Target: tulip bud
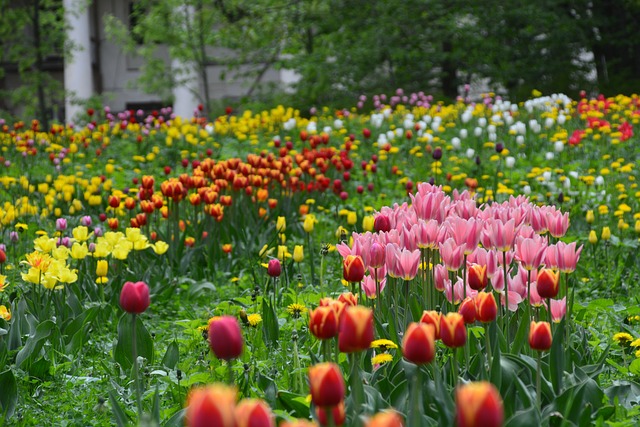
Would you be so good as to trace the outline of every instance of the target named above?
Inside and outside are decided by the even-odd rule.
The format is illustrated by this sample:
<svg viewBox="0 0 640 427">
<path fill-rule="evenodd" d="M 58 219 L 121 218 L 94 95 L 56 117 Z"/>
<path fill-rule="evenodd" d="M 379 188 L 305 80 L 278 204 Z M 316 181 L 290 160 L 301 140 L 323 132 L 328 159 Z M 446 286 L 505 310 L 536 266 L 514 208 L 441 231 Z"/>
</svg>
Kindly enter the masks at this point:
<svg viewBox="0 0 640 427">
<path fill-rule="evenodd" d="M 417 365 L 427 364 L 433 361 L 435 354 L 435 329 L 433 325 L 422 323 L 411 323 L 407 329 L 403 338 L 402 345 L 402 350 L 404 358 Z"/>
<path fill-rule="evenodd" d="M 589 243 L 593 244 L 594 245 L 597 243 L 598 239 L 597 235 L 595 231 L 596 230 L 591 230 L 589 234 L 588 239 Z"/>
<path fill-rule="evenodd" d="M 321 306 L 309 313 L 309 329 L 311 333 L 319 339 L 329 339 L 334 337 L 338 334 L 339 319 L 337 314 L 333 307 L 327 306 Z"/>
<path fill-rule="evenodd" d="M 494 385 L 488 382 L 473 382 L 459 386 L 456 390 L 456 425 L 459 427 L 501 427 L 503 423 L 504 413 L 502 400 L 498 391 Z"/>
<path fill-rule="evenodd" d="M 115 196 L 109 196 L 108 201 L 109 206 L 113 208 L 118 208 L 120 204 L 120 200 L 119 197 Z"/>
<path fill-rule="evenodd" d="M 340 404 L 331 408 L 320 407 L 316 407 L 316 414 L 319 422 L 321 426 L 325 426 L 329 425 L 328 420 L 327 414 L 327 410 L 332 410 L 333 424 L 336 426 L 340 426 L 344 424 L 346 420 L 346 415 L 344 402 L 340 402 Z"/>
<path fill-rule="evenodd" d="M 433 325 L 434 329 L 434 336 L 436 340 L 440 338 L 440 319 L 442 315 L 438 312 L 433 310 L 428 311 L 424 310 L 422 316 L 419 322 L 428 324 Z"/>
<path fill-rule="evenodd" d="M 243 348 L 243 339 L 240 327 L 236 318 L 232 316 L 213 317 L 209 323 L 209 344 L 211 349 L 217 358 L 228 361 L 237 358 L 242 354 Z"/>
<path fill-rule="evenodd" d="M 611 232 L 609 227 L 608 226 L 604 226 L 606 227 L 603 227 L 601 237 L 602 240 L 607 241 L 611 238 Z"/>
<path fill-rule="evenodd" d="M 213 425 L 223 427 L 235 427 L 235 415 L 234 411 L 236 399 L 236 389 L 220 384 L 216 384 L 205 387 L 192 389 L 187 399 L 186 422 L 186 427 L 207 427 Z"/>
<path fill-rule="evenodd" d="M 259 399 L 244 399 L 235 407 L 235 413 L 236 427 L 275 427 L 275 420 L 270 408 L 265 402 Z"/>
<path fill-rule="evenodd" d="M 369 267 L 374 268 L 381 268 L 385 263 L 385 258 L 386 252 L 384 246 L 377 242 L 372 242 L 370 249 L 370 254 Z"/>
<path fill-rule="evenodd" d="M 64 218 L 57 218 L 56 221 L 56 230 L 59 231 L 63 231 L 67 229 L 67 220 Z"/>
<path fill-rule="evenodd" d="M 548 322 L 540 321 L 542 322 L 536 322 L 532 321 L 530 326 L 529 337 L 529 342 L 531 349 L 541 351 L 550 350 L 552 343 L 552 337 L 550 325 Z"/>
<path fill-rule="evenodd" d="M 440 336 L 443 343 L 448 347 L 455 348 L 465 346 L 467 335 L 463 317 L 460 313 L 450 312 L 445 315 L 442 315 L 440 319 Z"/>
<path fill-rule="evenodd" d="M 268 264 L 267 271 L 268 275 L 272 277 L 279 277 L 281 273 L 281 264 L 279 260 L 280 259 L 275 259 L 270 259 Z"/>
<path fill-rule="evenodd" d="M 346 307 L 340 323 L 340 328 L 338 340 L 339 350 L 345 353 L 350 353 L 368 349 L 373 339 L 374 332 L 373 323 L 373 310 L 360 306 Z"/>
<path fill-rule="evenodd" d="M 5 263 L 7 258 L 6 253 L 4 250 L 0 249 L 0 264 L 1 264 Z"/>
<path fill-rule="evenodd" d="M 403 427 L 403 421 L 400 415 L 396 412 L 392 410 L 381 412 L 376 414 L 366 422 L 365 427 Z"/>
<path fill-rule="evenodd" d="M 475 298 L 476 312 L 476 316 L 477 320 L 483 323 L 487 323 L 491 322 L 495 320 L 497 316 L 497 304 L 495 299 L 493 293 L 479 292 Z"/>
<path fill-rule="evenodd" d="M 277 232 L 282 233 L 286 230 L 286 218 L 282 216 L 278 216 L 277 218 L 276 227 Z"/>
<path fill-rule="evenodd" d="M 141 281 L 137 282 L 126 282 L 123 286 L 120 296 L 120 305 L 126 312 L 134 314 L 139 314 L 145 311 L 149 307 L 150 303 L 149 288 L 147 284 Z"/>
<path fill-rule="evenodd" d="M 459 306 L 458 312 L 463 315 L 464 323 L 467 324 L 471 324 L 475 322 L 476 318 L 476 307 L 474 301 L 469 297 L 465 298 Z"/>
<path fill-rule="evenodd" d="M 482 265 L 474 264 L 469 267 L 468 272 L 468 284 L 471 289 L 476 290 L 480 290 L 484 289 L 487 285 L 488 281 L 487 274 L 487 265 Z"/>
<path fill-rule="evenodd" d="M 314 215 L 308 214 L 305 217 L 303 224 L 303 228 L 306 233 L 310 233 L 314 230 L 314 226 L 316 221 Z"/>
<path fill-rule="evenodd" d="M 345 292 L 347 293 L 343 293 L 338 297 L 338 301 L 342 302 L 343 303 L 347 306 L 356 306 L 358 305 L 358 301 L 357 296 L 350 292 Z"/>
<path fill-rule="evenodd" d="M 560 272 L 554 272 L 554 270 L 545 268 L 540 271 L 537 278 L 537 291 L 541 298 L 554 298 L 558 295 L 559 287 Z"/>
<path fill-rule="evenodd" d="M 338 405 L 344 398 L 345 394 L 345 385 L 343 377 L 339 367 L 334 363 L 328 362 L 314 365 L 309 368 L 309 381 L 312 400 L 315 405 L 322 407 Z"/>
<path fill-rule="evenodd" d="M 347 281 L 356 283 L 361 282 L 364 277 L 365 271 L 364 263 L 361 257 L 356 255 L 348 255 L 343 262 L 343 278 Z"/>
<path fill-rule="evenodd" d="M 588 210 L 586 214 L 586 221 L 588 224 L 592 224 L 595 220 L 595 218 L 593 210 Z"/>
<path fill-rule="evenodd" d="M 385 215 L 379 214 L 381 215 L 376 216 L 374 222 L 374 230 L 377 232 L 387 232 L 391 230 L 391 226 L 390 219 Z"/>
<path fill-rule="evenodd" d="M 304 257 L 304 250 L 302 245 L 295 245 L 294 248 L 293 254 L 293 258 L 294 262 L 299 263 L 303 261 Z"/>
</svg>

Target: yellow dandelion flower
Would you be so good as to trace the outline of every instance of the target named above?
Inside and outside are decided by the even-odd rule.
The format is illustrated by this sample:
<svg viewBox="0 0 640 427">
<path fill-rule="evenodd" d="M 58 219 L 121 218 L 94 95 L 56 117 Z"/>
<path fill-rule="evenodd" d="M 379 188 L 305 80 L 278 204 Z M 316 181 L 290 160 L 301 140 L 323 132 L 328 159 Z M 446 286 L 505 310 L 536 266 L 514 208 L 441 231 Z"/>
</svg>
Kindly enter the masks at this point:
<svg viewBox="0 0 640 427">
<path fill-rule="evenodd" d="M 613 340 L 624 346 L 627 345 L 634 340 L 632 335 L 626 332 L 621 332 L 614 334 L 613 339 Z"/>
<path fill-rule="evenodd" d="M 382 365 L 392 361 L 393 360 L 393 356 L 387 353 L 382 353 L 373 357 L 371 361 L 372 365 Z"/>
<path fill-rule="evenodd" d="M 382 349 L 380 350 L 385 351 L 388 349 L 396 349 L 398 348 L 397 344 L 390 340 L 386 339 L 377 339 L 379 340 L 374 340 L 371 344 L 370 348 Z"/>
<path fill-rule="evenodd" d="M 255 328 L 258 324 L 262 322 L 262 318 L 260 314 L 256 313 L 246 316 L 250 326 Z"/>
<path fill-rule="evenodd" d="M 291 303 L 287 308 L 287 312 L 292 316 L 295 318 L 299 318 L 302 314 L 304 314 L 308 311 L 306 307 L 304 305 L 297 303 Z"/>
</svg>

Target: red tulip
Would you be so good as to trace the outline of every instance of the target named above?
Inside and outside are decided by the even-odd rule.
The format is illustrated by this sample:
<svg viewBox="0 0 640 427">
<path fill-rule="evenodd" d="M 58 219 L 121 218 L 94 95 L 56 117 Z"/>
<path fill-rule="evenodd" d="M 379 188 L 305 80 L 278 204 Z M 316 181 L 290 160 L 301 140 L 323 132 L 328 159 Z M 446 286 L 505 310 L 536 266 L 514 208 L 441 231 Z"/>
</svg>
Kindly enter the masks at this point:
<svg viewBox="0 0 640 427">
<path fill-rule="evenodd" d="M 274 258 L 275 259 L 270 259 L 268 264 L 267 271 L 268 275 L 272 277 L 279 277 L 282 271 L 281 264 L 279 260 Z"/>
<path fill-rule="evenodd" d="M 377 232 L 387 232 L 391 230 L 391 225 L 389 217 L 385 215 L 379 214 L 381 215 L 376 216 L 374 222 L 374 230 Z"/>
<path fill-rule="evenodd" d="M 335 337 L 338 332 L 339 321 L 338 314 L 332 306 L 319 306 L 309 314 L 309 331 L 315 336 L 320 339 L 329 339 Z"/>
<path fill-rule="evenodd" d="M 495 320 L 497 316 L 497 304 L 494 297 L 492 293 L 479 292 L 475 298 L 476 313 L 476 317 L 479 322 L 486 323 L 491 322 Z"/>
<path fill-rule="evenodd" d="M 242 354 L 243 348 L 243 339 L 240 327 L 236 318 L 232 316 L 213 317 L 209 324 L 209 344 L 211 349 L 217 358 L 228 361 L 237 358 Z"/>
<path fill-rule="evenodd" d="M 502 400 L 498 391 L 494 385 L 488 382 L 472 382 L 458 387 L 456 391 L 456 425 L 459 427 L 501 427 L 503 423 L 504 415 Z"/>
<path fill-rule="evenodd" d="M 356 306 L 358 303 L 357 299 L 357 295 L 352 294 L 351 292 L 345 292 L 347 293 L 343 293 L 338 297 L 338 301 L 342 302 L 347 306 Z"/>
<path fill-rule="evenodd" d="M 545 269 L 547 268 L 541 270 L 537 277 L 537 291 L 539 296 L 543 298 L 554 298 L 557 296 L 559 289 L 559 280 L 560 274 L 559 272 L 555 272 L 551 269 Z"/>
<path fill-rule="evenodd" d="M 541 351 L 550 350 L 552 343 L 552 337 L 550 324 L 547 322 L 536 322 L 532 321 L 530 326 L 529 337 L 529 342 L 531 349 Z"/>
<path fill-rule="evenodd" d="M 455 348 L 465 346 L 467 335 L 463 317 L 460 313 L 450 312 L 445 315 L 441 316 L 440 323 L 440 333 L 442 341 L 445 345 L 451 348 Z"/>
<path fill-rule="evenodd" d="M 487 274 L 487 265 L 482 265 L 474 264 L 469 267 L 468 272 L 468 284 L 471 289 L 475 290 L 479 290 L 484 289 L 487 285 L 488 281 Z"/>
<path fill-rule="evenodd" d="M 438 312 L 433 310 L 427 311 L 425 309 L 419 322 L 434 325 L 435 339 L 440 339 L 440 319 L 442 315 Z"/>
<path fill-rule="evenodd" d="M 228 427 L 235 427 L 235 416 L 234 412 L 236 397 L 236 392 L 235 388 L 217 384 L 205 387 L 193 389 L 190 393 L 187 399 L 186 420 L 187 427 L 207 427 L 211 426 Z"/>
<path fill-rule="evenodd" d="M 459 306 L 458 312 L 463 315 L 465 325 L 466 324 L 471 324 L 475 322 L 476 318 L 476 308 L 474 300 L 469 297 L 465 298 Z"/>
<path fill-rule="evenodd" d="M 235 418 L 236 422 L 235 427 L 275 427 L 275 418 L 269 406 L 263 401 L 259 399 L 244 399 L 235 407 Z"/>
<path fill-rule="evenodd" d="M 359 306 L 346 307 L 340 323 L 340 329 L 338 339 L 339 350 L 344 353 L 349 353 L 366 350 L 370 347 L 374 335 L 373 312 L 370 308 Z"/>
<path fill-rule="evenodd" d="M 430 363 L 435 358 L 435 329 L 433 325 L 422 323 L 411 323 L 405 333 L 402 343 L 402 348 L 403 356 L 409 361 L 417 365 Z"/>
<path fill-rule="evenodd" d="M 345 386 L 343 377 L 339 367 L 334 363 L 328 362 L 314 365 L 309 368 L 309 381 L 312 400 L 315 405 L 322 407 L 338 405 L 344 398 L 345 394 Z"/>
<path fill-rule="evenodd" d="M 361 257 L 356 255 L 347 255 L 343 262 L 343 276 L 346 281 L 351 282 L 357 283 L 361 282 L 364 277 L 365 271 L 364 263 Z"/>
<path fill-rule="evenodd" d="M 141 281 L 137 282 L 126 282 L 123 286 L 120 296 L 120 305 L 126 312 L 134 314 L 139 314 L 144 312 L 149 307 L 150 303 L 149 288 L 147 284 Z"/>
</svg>

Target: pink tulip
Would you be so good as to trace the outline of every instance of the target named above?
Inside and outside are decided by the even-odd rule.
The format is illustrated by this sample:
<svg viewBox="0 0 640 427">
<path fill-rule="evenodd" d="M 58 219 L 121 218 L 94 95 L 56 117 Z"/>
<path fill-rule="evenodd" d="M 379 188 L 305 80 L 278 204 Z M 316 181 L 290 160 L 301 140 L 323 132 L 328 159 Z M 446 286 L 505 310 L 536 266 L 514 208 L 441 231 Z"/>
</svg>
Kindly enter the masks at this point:
<svg viewBox="0 0 640 427">
<path fill-rule="evenodd" d="M 478 246 L 482 229 L 481 223 L 474 218 L 467 220 L 457 217 L 447 219 L 444 223 L 450 235 L 454 240 L 457 246 L 461 246 L 464 254 L 468 255 L 472 253 Z"/>
<path fill-rule="evenodd" d="M 568 273 L 575 271 L 583 246 L 581 246 L 576 250 L 577 243 L 573 242 L 569 244 L 560 241 L 556 244 L 557 252 L 557 257 L 558 267 L 561 272 Z"/>
<path fill-rule="evenodd" d="M 546 268 L 553 269 L 559 269 L 559 263 L 558 250 L 557 245 L 553 244 L 548 246 L 545 253 L 545 261 L 544 263 Z"/>
<path fill-rule="evenodd" d="M 514 219 L 510 219 L 509 221 L 503 222 L 499 220 L 494 220 L 489 223 L 488 228 L 485 228 L 485 233 L 488 233 L 491 242 L 491 246 L 501 252 L 507 252 L 513 247 L 517 233 L 516 223 Z"/>
<path fill-rule="evenodd" d="M 369 251 L 368 262 L 368 266 L 374 268 L 379 268 L 384 266 L 385 258 L 385 248 L 381 244 L 375 241 L 371 245 Z"/>
<path fill-rule="evenodd" d="M 434 286 L 437 291 L 442 292 L 445 290 L 445 283 L 448 279 L 448 271 L 446 267 L 442 264 L 438 264 L 433 267 L 434 275 Z"/>
<path fill-rule="evenodd" d="M 519 293 L 515 292 L 509 292 L 509 302 L 508 307 L 511 312 L 515 312 L 518 310 L 518 306 L 523 300 L 522 296 Z M 505 294 L 501 294 L 501 302 L 504 307 L 505 304 Z"/>
<path fill-rule="evenodd" d="M 535 307 L 540 307 L 544 305 L 544 299 L 538 294 L 537 287 L 537 282 L 532 282 L 530 287 L 530 291 L 529 300 L 530 304 Z"/>
<path fill-rule="evenodd" d="M 546 243 L 542 237 L 537 235 L 533 238 L 526 238 L 518 237 L 516 240 L 515 253 L 515 257 L 526 270 L 538 269 L 542 263 L 546 252 Z"/>
<path fill-rule="evenodd" d="M 462 266 L 464 260 L 463 253 L 463 247 L 456 244 L 455 240 L 453 238 L 449 238 L 443 243 L 439 244 L 441 258 L 447 269 L 451 271 L 455 271 L 459 270 Z"/>
<path fill-rule="evenodd" d="M 567 309 L 566 304 L 566 296 L 560 300 L 552 299 L 551 302 L 551 315 L 553 323 L 558 323 L 564 318 Z"/>
<path fill-rule="evenodd" d="M 373 276 L 366 275 L 361 284 L 361 286 L 365 293 L 368 298 L 378 298 L 376 284 Z M 382 292 L 386 285 L 386 278 L 383 278 L 380 282 L 380 291 Z"/>
<path fill-rule="evenodd" d="M 545 209 L 539 207 L 535 207 L 531 209 L 530 216 L 530 221 L 531 225 L 535 232 L 541 235 L 547 233 L 548 229 L 546 217 L 546 213 Z"/>
<path fill-rule="evenodd" d="M 388 270 L 393 271 L 393 275 L 404 280 L 411 280 L 417 275 L 417 271 L 420 264 L 420 250 L 411 251 L 407 249 L 401 249 L 396 246 L 391 246 L 391 250 L 395 252 L 393 255 L 394 264 L 392 265 L 387 264 Z M 387 248 L 388 252 L 390 247 L 388 244 Z"/>
<path fill-rule="evenodd" d="M 547 210 L 546 216 L 547 224 L 548 229 L 550 234 L 554 237 L 558 238 L 564 236 L 569 226 L 569 213 L 562 214 L 562 211 L 552 210 Z"/>
</svg>

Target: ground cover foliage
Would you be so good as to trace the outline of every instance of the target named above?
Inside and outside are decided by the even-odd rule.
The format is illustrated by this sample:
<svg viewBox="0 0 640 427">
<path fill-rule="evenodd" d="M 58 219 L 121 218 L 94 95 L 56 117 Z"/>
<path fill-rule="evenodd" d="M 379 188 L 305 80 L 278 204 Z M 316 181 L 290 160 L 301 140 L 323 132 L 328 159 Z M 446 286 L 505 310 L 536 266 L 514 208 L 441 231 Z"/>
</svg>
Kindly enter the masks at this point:
<svg viewBox="0 0 640 427">
<path fill-rule="evenodd" d="M 263 111 L 236 110 L 215 118 L 175 118 L 167 108 L 149 113 L 89 109 L 81 122 L 42 129 L 39 122 L 0 123 L 2 166 L 0 212 L 0 408 L 7 425 L 109 425 L 113 424 L 194 425 L 213 408 L 236 424 L 310 419 L 323 425 L 472 425 L 635 425 L 638 421 L 640 342 L 636 252 L 640 230 L 640 191 L 637 187 L 639 97 L 625 96 L 570 99 L 564 95 L 534 96 L 518 105 L 488 94 L 478 102 L 438 103 L 425 94 L 398 92 L 355 100 L 363 108 L 296 110 L 281 106 Z M 372 416 L 391 407 L 397 412 L 377 418 Z"/>
</svg>

